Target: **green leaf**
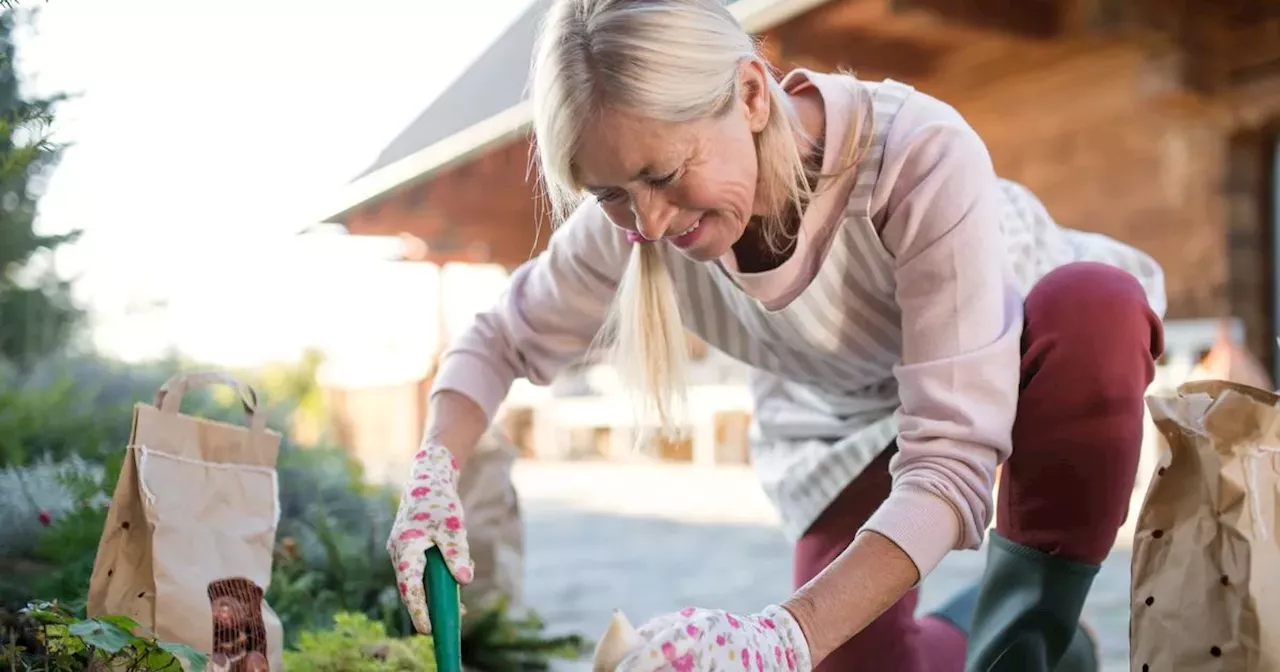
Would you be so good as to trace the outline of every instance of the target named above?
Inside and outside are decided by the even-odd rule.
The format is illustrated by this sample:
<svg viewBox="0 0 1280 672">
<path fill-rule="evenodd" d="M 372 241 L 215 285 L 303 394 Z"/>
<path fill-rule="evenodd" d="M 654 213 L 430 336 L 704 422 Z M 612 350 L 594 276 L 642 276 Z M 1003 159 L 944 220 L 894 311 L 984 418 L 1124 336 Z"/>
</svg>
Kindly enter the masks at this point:
<svg viewBox="0 0 1280 672">
<path fill-rule="evenodd" d="M 20 613 L 29 617 L 43 624 L 68 624 L 72 619 L 67 615 L 63 611 L 56 602 L 39 601 L 35 601 L 28 604 L 26 608 L 22 609 Z"/>
<path fill-rule="evenodd" d="M 157 642 L 156 647 L 163 651 L 187 662 L 192 672 L 200 672 L 205 669 L 207 662 L 207 655 L 187 645 L 173 642 Z"/>
<path fill-rule="evenodd" d="M 85 643 L 108 653 L 115 654 L 133 645 L 138 638 L 131 633 L 115 624 L 97 619 L 91 619 L 71 624 L 68 629 L 71 634 L 81 638 Z"/>
<path fill-rule="evenodd" d="M 151 634 L 149 630 L 130 617 L 122 615 L 108 615 L 98 617 L 97 620 L 104 622 L 113 624 L 135 635 L 147 635 Z"/>
<path fill-rule="evenodd" d="M 86 646 L 81 638 L 70 635 L 68 625 L 46 625 L 44 629 L 44 636 L 45 646 L 53 652 L 72 655 L 85 651 Z"/>
<path fill-rule="evenodd" d="M 43 610 L 35 610 L 27 608 L 20 611 L 20 613 L 39 623 L 46 625 L 63 625 L 71 621 L 65 616 L 54 612 Z"/>
<path fill-rule="evenodd" d="M 181 664 L 175 655 L 165 651 L 155 650 L 148 653 L 145 659 L 146 665 L 145 670 L 171 672 L 178 672 L 181 668 Z"/>
</svg>

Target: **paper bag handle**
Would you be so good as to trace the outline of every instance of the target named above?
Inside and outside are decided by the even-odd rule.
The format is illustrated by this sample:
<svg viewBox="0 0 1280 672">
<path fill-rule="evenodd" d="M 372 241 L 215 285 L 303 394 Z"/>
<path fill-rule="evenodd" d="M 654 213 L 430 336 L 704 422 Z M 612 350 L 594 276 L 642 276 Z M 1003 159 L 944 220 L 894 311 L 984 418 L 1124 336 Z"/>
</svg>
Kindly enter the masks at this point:
<svg viewBox="0 0 1280 672">
<path fill-rule="evenodd" d="M 239 395 L 252 433 L 259 433 L 265 430 L 266 422 L 266 414 L 261 412 L 257 395 L 252 387 L 227 374 L 214 371 L 192 373 L 180 373 L 173 376 L 158 389 L 155 395 L 153 404 L 164 413 L 177 414 L 186 391 L 190 389 L 215 384 L 224 384 L 236 390 Z"/>
</svg>

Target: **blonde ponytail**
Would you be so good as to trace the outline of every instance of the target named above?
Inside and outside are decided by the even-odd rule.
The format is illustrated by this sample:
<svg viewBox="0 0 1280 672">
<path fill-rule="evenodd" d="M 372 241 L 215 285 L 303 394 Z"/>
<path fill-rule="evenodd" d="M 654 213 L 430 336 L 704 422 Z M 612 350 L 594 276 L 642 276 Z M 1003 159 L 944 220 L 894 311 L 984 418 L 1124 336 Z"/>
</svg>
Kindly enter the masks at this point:
<svg viewBox="0 0 1280 672">
<path fill-rule="evenodd" d="M 673 440 L 680 436 L 684 421 L 685 375 L 689 354 L 689 346 L 680 312 L 675 287 L 661 251 L 654 242 L 634 245 L 611 311 L 607 331 L 612 337 L 611 359 L 623 388 L 631 394 L 642 433 L 636 439 L 642 442 L 651 428 L 656 428 L 664 439 Z"/>
</svg>

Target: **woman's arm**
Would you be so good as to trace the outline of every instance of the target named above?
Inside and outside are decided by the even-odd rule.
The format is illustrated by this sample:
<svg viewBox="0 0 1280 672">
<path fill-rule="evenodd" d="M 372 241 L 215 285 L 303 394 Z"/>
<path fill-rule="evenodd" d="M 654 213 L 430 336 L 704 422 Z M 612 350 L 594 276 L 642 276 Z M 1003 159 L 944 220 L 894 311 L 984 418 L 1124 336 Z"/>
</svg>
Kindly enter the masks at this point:
<svg viewBox="0 0 1280 672">
<path fill-rule="evenodd" d="M 805 635 L 812 661 L 815 667 L 836 649 L 866 627 L 901 598 L 920 578 L 913 561 L 893 542 L 876 532 L 869 531 L 857 535 L 853 543 L 825 569 L 803 586 L 781 606 L 795 617 Z"/>
<path fill-rule="evenodd" d="M 464 394 L 448 389 L 443 389 L 436 391 L 433 387 L 433 392 L 430 397 L 428 420 L 424 435 L 424 441 L 428 443 L 438 443 L 448 448 L 458 463 L 460 468 L 465 465 L 490 424 L 489 418 L 479 404 Z"/>
<path fill-rule="evenodd" d="M 979 547 L 992 516 L 992 490 L 996 465 L 1011 453 L 1010 435 L 1018 399 L 1022 300 L 1015 286 L 1000 225 L 1002 198 L 990 158 L 982 141 L 953 108 L 918 92 L 910 97 L 889 131 L 879 182 L 888 186 L 878 204 L 885 214 L 880 237 L 896 262 L 896 299 L 902 313 L 903 359 L 895 369 L 900 394 L 898 453 L 891 461 L 892 493 L 865 525 L 850 548 L 787 603 L 807 635 L 816 662 L 863 628 L 929 573 L 950 549 Z"/>
<path fill-rule="evenodd" d="M 536 384 L 548 384 L 563 368 L 584 355 L 603 324 L 631 247 L 620 230 L 609 223 L 594 200 L 589 200 L 553 233 L 547 250 L 514 271 L 508 289 L 494 308 L 477 314 L 474 324 L 456 339 L 442 357 L 432 393 L 425 438 L 448 447 L 460 464 L 465 464 L 515 380 L 524 377 Z"/>
</svg>

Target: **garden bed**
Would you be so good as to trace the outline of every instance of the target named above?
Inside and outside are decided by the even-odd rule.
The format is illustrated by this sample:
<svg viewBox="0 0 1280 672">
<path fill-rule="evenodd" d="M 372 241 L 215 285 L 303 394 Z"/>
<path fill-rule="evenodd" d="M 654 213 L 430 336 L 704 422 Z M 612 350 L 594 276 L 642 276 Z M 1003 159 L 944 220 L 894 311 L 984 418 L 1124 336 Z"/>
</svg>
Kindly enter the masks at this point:
<svg viewBox="0 0 1280 672">
<path fill-rule="evenodd" d="M 85 594 L 128 432 L 133 402 L 147 399 L 177 365 L 127 368 L 96 360 L 81 360 L 32 372 L 21 378 L 0 378 L 0 578 L 0 634 L 7 652 L 0 669 L 80 670 L 92 654 L 102 658 L 122 653 L 86 643 L 48 647 L 47 620 L 58 614 L 57 629 L 74 627 L 83 634 L 93 634 L 93 621 L 82 621 Z M 383 548 L 395 513 L 396 493 L 365 483 L 358 466 L 341 447 L 295 445 L 286 438 L 278 464 L 281 510 L 272 580 L 266 599 L 284 623 L 289 670 L 430 670 L 430 638 L 416 635 L 396 593 L 394 572 Z M 464 622 L 464 665 L 480 672 L 498 672 L 548 669 L 552 659 L 577 657 L 584 645 L 580 637 L 548 637 L 536 614 L 512 611 L 499 601 L 486 608 L 474 608 Z M 271 426 L 285 427 L 308 387 L 295 384 L 306 375 L 278 375 L 274 376 L 294 383 L 290 395 L 254 379 L 261 392 L 273 402 Z M 229 399 L 191 393 L 183 411 L 239 423 L 243 412 Z M 141 633 L 139 641 L 129 640 L 136 670 L 163 669 L 162 654 L 140 653 L 148 635 Z M 129 622 L 117 618 L 101 628 L 128 628 Z M 70 642 L 60 629 L 54 641 Z M 34 601 L 34 611 L 20 615 Z"/>
</svg>

